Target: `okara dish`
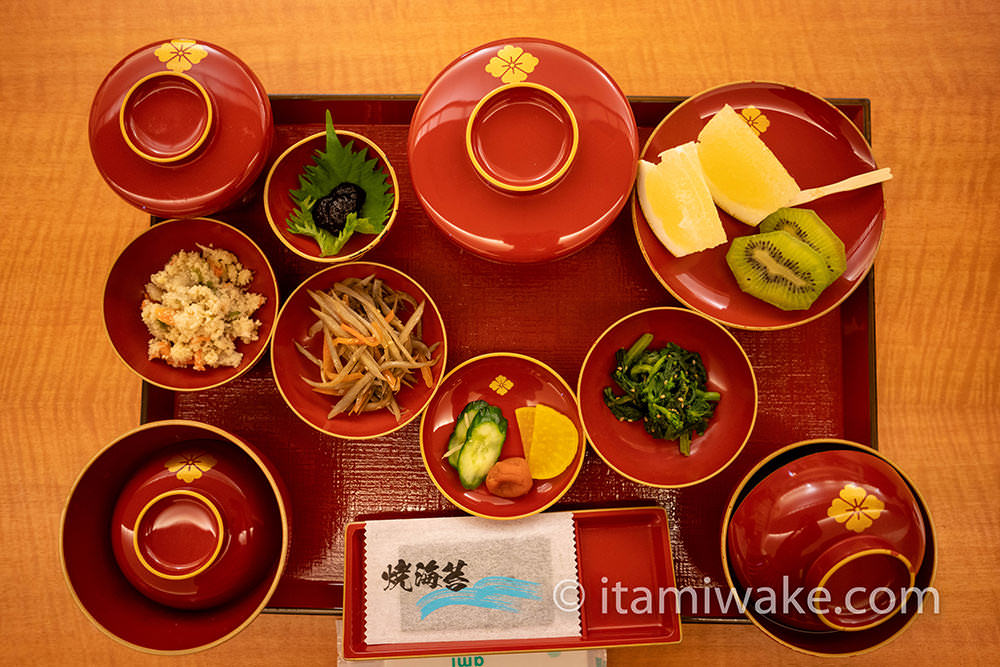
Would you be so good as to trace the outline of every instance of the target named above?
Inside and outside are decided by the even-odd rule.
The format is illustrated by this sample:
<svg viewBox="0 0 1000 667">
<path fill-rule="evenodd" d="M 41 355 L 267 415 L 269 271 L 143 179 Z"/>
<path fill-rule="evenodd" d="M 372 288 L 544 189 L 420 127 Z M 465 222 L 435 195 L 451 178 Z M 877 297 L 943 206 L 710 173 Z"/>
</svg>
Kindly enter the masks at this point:
<svg viewBox="0 0 1000 667">
<path fill-rule="evenodd" d="M 224 366 L 238 366 L 244 355 L 237 348 L 237 340 L 247 344 L 258 339 L 261 322 L 250 317 L 267 300 L 263 295 L 243 290 L 253 279 L 253 273 L 241 264 L 233 253 L 223 249 L 199 245 L 199 252 L 181 250 L 172 256 L 165 267 L 151 276 L 141 308 L 141 316 L 151 335 L 148 347 L 149 359 L 160 359 L 175 367 L 191 367 L 197 371 Z"/>
<path fill-rule="evenodd" d="M 159 221 L 134 239 L 121 253 L 112 266 L 105 283 L 103 303 L 104 324 L 110 343 L 121 360 L 146 382 L 173 391 L 197 391 L 219 386 L 247 372 L 263 355 L 269 344 L 279 300 L 277 284 L 273 270 L 261 248 L 245 233 L 227 224 L 206 218 Z M 233 254 L 252 277 L 244 290 L 261 296 L 265 299 L 253 314 L 253 319 L 260 322 L 255 339 L 248 342 L 237 341 L 236 349 L 243 356 L 236 366 L 205 366 L 204 370 L 196 371 L 190 366 L 173 366 L 158 358 L 149 359 L 150 332 L 141 315 L 142 302 L 150 296 L 146 294 L 151 275 L 164 268 L 173 256 L 182 251 L 199 255 L 201 246 L 224 249 Z"/>
</svg>

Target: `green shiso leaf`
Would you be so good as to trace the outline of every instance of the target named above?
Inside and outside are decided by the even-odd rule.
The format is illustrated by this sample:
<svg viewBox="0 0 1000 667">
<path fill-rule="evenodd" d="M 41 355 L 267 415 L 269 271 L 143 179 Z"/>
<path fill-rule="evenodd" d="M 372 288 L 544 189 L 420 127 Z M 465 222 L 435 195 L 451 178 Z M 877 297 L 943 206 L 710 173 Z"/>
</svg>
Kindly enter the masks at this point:
<svg viewBox="0 0 1000 667">
<path fill-rule="evenodd" d="M 331 113 L 326 111 L 326 151 L 317 150 L 314 155 L 314 164 L 306 165 L 303 174 L 299 176 L 299 188 L 289 192 L 296 207 L 286 220 L 288 232 L 309 236 L 317 242 L 323 257 L 336 255 L 354 233 L 377 234 L 382 232 L 393 208 L 394 197 L 388 177 L 380 170 L 377 157 L 367 158 L 367 147 L 354 152 L 352 140 L 343 146 L 334 128 Z M 365 191 L 365 201 L 359 214 L 350 214 L 343 229 L 338 235 L 316 225 L 311 212 L 316 202 L 344 182 L 354 183 Z"/>
</svg>

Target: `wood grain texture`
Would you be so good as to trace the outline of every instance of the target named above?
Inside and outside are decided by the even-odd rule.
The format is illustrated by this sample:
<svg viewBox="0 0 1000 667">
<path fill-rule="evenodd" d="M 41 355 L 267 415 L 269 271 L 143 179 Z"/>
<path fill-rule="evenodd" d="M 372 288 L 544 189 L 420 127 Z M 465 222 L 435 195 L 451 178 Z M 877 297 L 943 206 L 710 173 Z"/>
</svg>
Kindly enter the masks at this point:
<svg viewBox="0 0 1000 667">
<path fill-rule="evenodd" d="M 418 94 L 453 58 L 487 40 L 520 35 L 544 36 L 577 47 L 603 65 L 628 95 L 688 95 L 731 80 L 758 79 L 788 82 L 828 97 L 869 97 L 872 105 L 873 146 L 880 165 L 892 167 L 896 178 L 887 185 L 887 224 L 876 266 L 879 447 L 919 485 L 938 525 L 941 613 L 920 618 L 900 639 L 863 660 L 883 664 L 983 664 L 993 661 L 1000 638 L 1000 523 L 994 496 L 1000 487 L 999 318 L 995 285 L 1000 275 L 1000 152 L 992 138 L 1000 89 L 1000 14 L 989 0 L 959 2 L 936 0 L 865 2 L 756 0 L 648 2 L 492 2 L 488 3 L 261 1 L 256 2 L 34 1 L 0 3 L 6 58 L 0 72 L 0 405 L 0 541 L 0 634 L 7 642 L 2 663 L 16 664 L 144 664 L 164 661 L 119 646 L 100 633 L 75 606 L 61 575 L 57 548 L 61 507 L 78 472 L 102 445 L 138 422 L 139 382 L 116 360 L 102 329 L 99 307 L 104 278 L 115 256 L 149 221 L 108 190 L 90 159 L 86 127 L 90 100 L 107 71 L 128 52 L 149 42 L 183 34 L 223 45 L 247 62 L 271 93 Z M 228 643 L 182 660 L 186 664 L 331 664 L 337 651 L 333 618 L 268 614 Z M 781 647 L 750 626 L 688 625 L 678 646 L 612 650 L 610 665 L 689 663 L 797 664 L 817 661 Z"/>
</svg>

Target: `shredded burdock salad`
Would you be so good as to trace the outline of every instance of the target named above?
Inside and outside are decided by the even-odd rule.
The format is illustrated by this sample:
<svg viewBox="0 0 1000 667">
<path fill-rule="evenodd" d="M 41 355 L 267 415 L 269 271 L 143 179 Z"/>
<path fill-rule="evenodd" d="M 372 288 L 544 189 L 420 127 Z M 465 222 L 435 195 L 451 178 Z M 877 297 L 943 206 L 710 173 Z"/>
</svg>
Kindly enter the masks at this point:
<svg viewBox="0 0 1000 667">
<path fill-rule="evenodd" d="M 319 368 L 319 379 L 302 377 L 316 392 L 338 398 L 327 417 L 388 409 L 399 422 L 403 413 L 395 397 L 401 389 L 421 381 L 429 387 L 433 386 L 432 368 L 438 361 L 434 354 L 439 344 L 427 345 L 422 341 L 425 301 L 418 302 L 408 293 L 387 287 L 382 280 L 372 275 L 365 278 L 351 278 L 334 284 L 328 291 L 308 291 L 316 306 L 309 309 L 319 318 L 307 331 L 307 340 L 322 334 L 322 354 L 318 357 L 309 351 L 305 344 L 295 340 L 296 349 Z"/>
</svg>

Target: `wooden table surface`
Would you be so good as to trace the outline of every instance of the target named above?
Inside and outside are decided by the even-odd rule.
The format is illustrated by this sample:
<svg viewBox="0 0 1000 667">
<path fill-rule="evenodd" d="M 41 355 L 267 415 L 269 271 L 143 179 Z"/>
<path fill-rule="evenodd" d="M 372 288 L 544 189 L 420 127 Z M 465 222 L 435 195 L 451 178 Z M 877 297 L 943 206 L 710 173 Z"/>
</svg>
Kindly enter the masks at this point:
<svg viewBox="0 0 1000 667">
<path fill-rule="evenodd" d="M 239 55 L 258 75 L 269 93 L 418 94 L 452 58 L 482 43 L 504 37 L 537 35 L 575 46 L 604 66 L 628 95 L 689 95 L 729 81 L 755 79 L 789 82 L 827 97 L 866 97 L 871 100 L 873 147 L 880 166 L 891 166 L 896 178 L 886 185 L 887 224 L 875 265 L 879 448 L 912 477 L 931 507 L 938 530 L 940 614 L 923 614 L 900 639 L 855 662 L 961 664 L 995 661 L 1000 640 L 1000 517 L 995 496 L 1000 490 L 1000 317 L 995 280 L 1000 279 L 1000 154 L 989 134 L 1000 129 L 1000 11 L 987 0 L 954 3 L 937 0 L 678 2 L 510 2 L 456 3 L 257 0 L 253 2 L 9 1 L 0 4 L 6 55 L 0 73 L 0 406 L 0 632 L 3 664 L 141 664 L 163 660 L 122 647 L 97 630 L 74 605 L 62 575 L 57 548 L 60 512 L 77 473 L 100 447 L 138 422 L 140 382 L 115 357 L 102 329 L 100 306 L 105 273 L 119 251 L 148 225 L 148 217 L 112 194 L 93 165 L 87 139 L 88 106 L 103 77 L 126 53 L 149 42 L 182 35 L 217 43 Z M 332 664 L 337 640 L 333 617 L 262 615 L 241 634 L 216 648 L 181 659 L 184 664 Z M 679 646 L 611 650 L 610 665 L 815 662 L 772 641 L 752 626 L 690 624 Z"/>
</svg>

